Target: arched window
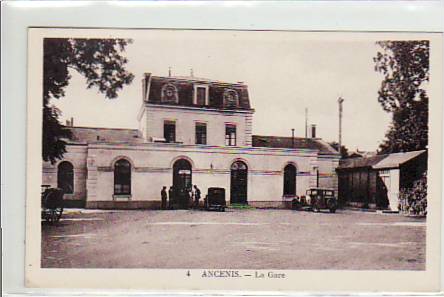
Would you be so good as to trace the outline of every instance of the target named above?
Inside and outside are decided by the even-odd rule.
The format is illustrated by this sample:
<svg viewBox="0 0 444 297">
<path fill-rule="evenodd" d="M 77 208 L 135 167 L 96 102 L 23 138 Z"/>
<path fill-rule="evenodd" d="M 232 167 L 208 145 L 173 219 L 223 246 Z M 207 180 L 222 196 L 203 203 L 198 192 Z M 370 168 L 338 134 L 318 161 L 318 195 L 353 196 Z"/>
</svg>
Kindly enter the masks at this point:
<svg viewBox="0 0 444 297">
<path fill-rule="evenodd" d="M 130 162 L 124 159 L 120 159 L 115 163 L 114 168 L 114 194 L 117 195 L 127 195 L 131 194 L 131 166 Z"/>
<path fill-rule="evenodd" d="M 67 161 L 63 161 L 58 165 L 57 178 L 57 187 L 63 189 L 64 193 L 67 194 L 73 194 L 74 192 L 74 173 L 73 166 L 71 163 Z"/>
<path fill-rule="evenodd" d="M 288 164 L 284 169 L 284 196 L 292 196 L 296 195 L 296 168 L 293 164 Z"/>
</svg>

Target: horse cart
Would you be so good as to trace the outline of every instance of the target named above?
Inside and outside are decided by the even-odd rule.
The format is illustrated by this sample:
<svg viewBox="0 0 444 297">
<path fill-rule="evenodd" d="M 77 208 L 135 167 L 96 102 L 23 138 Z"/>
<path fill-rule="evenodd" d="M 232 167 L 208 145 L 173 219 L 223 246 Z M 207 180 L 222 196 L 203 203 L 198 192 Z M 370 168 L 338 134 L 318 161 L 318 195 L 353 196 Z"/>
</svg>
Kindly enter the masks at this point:
<svg viewBox="0 0 444 297">
<path fill-rule="evenodd" d="M 42 186 L 41 201 L 41 218 L 50 223 L 55 223 L 59 221 L 62 215 L 63 211 L 63 197 L 64 193 L 62 189 L 58 188 L 51 188 L 48 186 Z"/>
</svg>

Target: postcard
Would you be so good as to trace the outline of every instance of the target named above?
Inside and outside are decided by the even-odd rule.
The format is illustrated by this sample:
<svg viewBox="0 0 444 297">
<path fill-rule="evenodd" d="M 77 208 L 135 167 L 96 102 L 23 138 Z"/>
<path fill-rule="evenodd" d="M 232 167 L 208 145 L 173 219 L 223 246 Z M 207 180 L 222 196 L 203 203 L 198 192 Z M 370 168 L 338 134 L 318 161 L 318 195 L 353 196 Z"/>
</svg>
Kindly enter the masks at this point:
<svg viewBox="0 0 444 297">
<path fill-rule="evenodd" d="M 162 291 L 215 291 L 343 292 L 352 291 L 381 292 L 437 292 L 440 286 L 442 123 L 442 33 L 327 32 L 155 29 L 93 29 L 31 28 L 28 32 L 28 101 L 26 283 L 28 287 L 135 289 Z"/>
</svg>

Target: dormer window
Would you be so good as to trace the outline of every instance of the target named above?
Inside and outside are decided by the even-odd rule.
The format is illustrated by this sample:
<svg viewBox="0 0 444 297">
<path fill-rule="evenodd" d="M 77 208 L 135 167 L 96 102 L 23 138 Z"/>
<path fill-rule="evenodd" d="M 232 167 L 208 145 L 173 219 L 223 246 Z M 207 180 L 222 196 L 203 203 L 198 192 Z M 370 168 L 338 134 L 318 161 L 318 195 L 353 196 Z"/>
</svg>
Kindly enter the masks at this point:
<svg viewBox="0 0 444 297">
<path fill-rule="evenodd" d="M 209 90 L 208 85 L 196 84 L 194 86 L 194 90 L 193 103 L 194 105 L 203 106 L 208 106 L 209 104 Z"/>
<path fill-rule="evenodd" d="M 229 108 L 235 108 L 239 107 L 239 97 L 237 91 L 233 89 L 225 89 L 223 95 L 223 97 L 224 107 Z"/>
<path fill-rule="evenodd" d="M 179 100 L 178 99 L 178 91 L 176 86 L 170 83 L 166 83 L 168 84 L 163 85 L 161 91 L 161 102 L 166 103 L 173 103 L 177 104 Z"/>
</svg>

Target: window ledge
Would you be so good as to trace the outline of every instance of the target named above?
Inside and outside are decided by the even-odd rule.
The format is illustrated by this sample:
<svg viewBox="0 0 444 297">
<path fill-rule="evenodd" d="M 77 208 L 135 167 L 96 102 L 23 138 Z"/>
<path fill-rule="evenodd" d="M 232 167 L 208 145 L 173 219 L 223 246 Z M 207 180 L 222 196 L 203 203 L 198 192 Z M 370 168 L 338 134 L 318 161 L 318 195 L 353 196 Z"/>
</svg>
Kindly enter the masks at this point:
<svg viewBox="0 0 444 297">
<path fill-rule="evenodd" d="M 130 194 L 113 194 L 113 200 L 131 200 L 132 195 Z"/>
</svg>

